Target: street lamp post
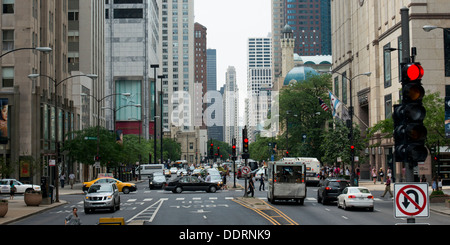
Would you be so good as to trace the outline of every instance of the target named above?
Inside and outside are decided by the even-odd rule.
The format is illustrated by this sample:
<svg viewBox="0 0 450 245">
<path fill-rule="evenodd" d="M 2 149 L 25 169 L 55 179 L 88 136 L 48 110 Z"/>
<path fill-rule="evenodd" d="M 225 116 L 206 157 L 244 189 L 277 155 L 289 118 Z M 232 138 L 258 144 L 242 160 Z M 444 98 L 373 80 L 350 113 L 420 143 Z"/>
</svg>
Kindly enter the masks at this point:
<svg viewBox="0 0 450 245">
<path fill-rule="evenodd" d="M 161 92 L 160 107 L 160 144 L 161 164 L 163 164 L 163 133 L 164 135 L 163 128 L 163 99 L 164 101 L 163 94 L 164 96 L 163 87 L 163 79 L 167 77 L 164 75 L 160 75 L 157 77 L 161 79 L 161 89 L 160 94 Z"/>
<path fill-rule="evenodd" d="M 22 50 L 36 50 L 44 53 L 48 53 L 52 51 L 52 48 L 48 47 L 38 47 L 34 48 L 20 48 L 11 50 L 1 55 L 0 54 L 0 59 L 9 54 L 13 52 L 19 51 Z"/>
<path fill-rule="evenodd" d="M 59 157 L 59 134 L 58 136 L 59 128 L 59 121 L 58 123 L 59 117 L 58 109 L 57 96 L 57 87 L 65 81 L 75 77 L 87 77 L 93 79 L 91 80 L 96 80 L 99 76 L 95 74 L 80 75 L 76 75 L 68 77 L 58 82 L 57 80 L 47 75 L 35 74 L 29 74 L 28 77 L 30 80 L 36 79 L 39 77 L 45 77 L 53 81 L 55 90 L 54 93 L 55 118 L 55 137 L 56 159 L 56 163 L 54 176 L 54 180 L 56 189 L 55 202 L 59 202 L 59 191 L 58 176 L 58 172 L 57 165 Z"/>
<path fill-rule="evenodd" d="M 349 127 L 350 133 L 350 144 L 351 148 L 354 144 L 353 119 L 354 113 L 353 101 L 352 90 L 352 81 L 356 78 L 360 76 L 365 76 L 370 77 L 372 73 L 368 72 L 360 74 L 357 75 L 352 78 L 349 78 L 342 74 L 338 72 L 334 71 L 333 73 L 335 73 L 340 75 L 345 78 L 349 81 L 350 99 L 349 113 L 350 119 Z M 350 158 L 351 162 L 351 185 L 354 186 L 359 186 L 358 182 L 355 182 L 355 172 L 354 163 L 355 154 L 354 149 L 351 149 L 351 154 Z"/>
<path fill-rule="evenodd" d="M 153 64 L 149 66 L 154 69 L 154 121 L 153 119 L 154 123 L 154 164 L 158 163 L 157 162 L 157 158 L 156 153 L 157 149 L 156 144 L 156 135 L 157 131 L 156 126 L 156 111 L 157 103 L 156 105 L 157 95 L 157 91 L 156 82 L 157 80 L 156 69 L 159 68 L 159 64 Z"/>
</svg>

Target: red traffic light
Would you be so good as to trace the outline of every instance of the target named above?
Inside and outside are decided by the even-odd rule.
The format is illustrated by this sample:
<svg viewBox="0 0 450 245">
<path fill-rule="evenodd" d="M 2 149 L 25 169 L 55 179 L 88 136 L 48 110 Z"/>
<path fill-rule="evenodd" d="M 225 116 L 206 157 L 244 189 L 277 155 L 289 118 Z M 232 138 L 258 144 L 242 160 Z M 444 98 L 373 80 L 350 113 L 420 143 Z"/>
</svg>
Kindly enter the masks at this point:
<svg viewBox="0 0 450 245">
<path fill-rule="evenodd" d="M 232 148 L 235 149 L 236 149 L 236 145 L 233 145 Z"/>
<path fill-rule="evenodd" d="M 355 148 L 354 144 L 353 146 L 352 144 L 350 148 L 352 149 L 350 150 L 352 150 L 356 149 Z"/>
<path fill-rule="evenodd" d="M 215 146 L 213 145 L 215 144 L 211 143 L 211 147 Z"/>
<path fill-rule="evenodd" d="M 244 141 L 244 143 L 248 143 L 249 142 L 248 138 L 245 138 Z"/>
<path fill-rule="evenodd" d="M 420 79 L 424 76 L 424 70 L 422 66 L 418 63 L 414 63 L 406 66 L 405 67 L 405 75 L 412 81 Z"/>
</svg>

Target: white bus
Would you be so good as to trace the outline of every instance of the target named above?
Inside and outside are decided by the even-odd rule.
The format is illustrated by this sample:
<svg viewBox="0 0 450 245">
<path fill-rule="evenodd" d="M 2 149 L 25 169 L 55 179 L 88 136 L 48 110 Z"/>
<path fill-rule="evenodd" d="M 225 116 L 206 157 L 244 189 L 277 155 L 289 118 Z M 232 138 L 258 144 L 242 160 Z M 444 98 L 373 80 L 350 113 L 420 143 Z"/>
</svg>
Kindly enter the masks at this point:
<svg viewBox="0 0 450 245">
<path fill-rule="evenodd" d="M 164 174 L 164 164 L 142 164 L 135 169 L 137 176 L 139 173 L 139 168 L 140 166 L 140 172 L 141 176 L 148 176 L 154 173 L 159 172 L 163 174 Z"/>
<path fill-rule="evenodd" d="M 297 201 L 301 205 L 303 205 L 307 193 L 305 180 L 306 174 L 306 166 L 303 162 L 298 161 L 294 158 L 285 158 L 281 160 L 276 162 L 269 162 L 268 173 L 268 181 L 269 187 L 267 195 L 269 202 L 273 203 L 277 200 L 293 200 Z"/>
<path fill-rule="evenodd" d="M 320 161 L 316 158 L 300 157 L 296 158 L 297 161 L 304 162 L 306 165 L 306 183 L 309 184 L 313 184 L 318 185 L 320 180 L 319 178 L 319 174 L 321 170 L 321 165 Z"/>
</svg>

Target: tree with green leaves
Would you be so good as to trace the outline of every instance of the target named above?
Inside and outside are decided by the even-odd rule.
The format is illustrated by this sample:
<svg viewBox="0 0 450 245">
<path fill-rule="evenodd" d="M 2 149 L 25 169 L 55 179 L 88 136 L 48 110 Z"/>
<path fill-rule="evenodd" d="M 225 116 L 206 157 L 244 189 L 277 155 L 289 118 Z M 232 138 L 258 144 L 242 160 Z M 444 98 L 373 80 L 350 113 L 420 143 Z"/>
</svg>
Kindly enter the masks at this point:
<svg viewBox="0 0 450 245">
<path fill-rule="evenodd" d="M 322 135 L 325 133 L 326 123 L 332 119 L 330 111 L 324 111 L 319 104 L 319 97 L 330 106 L 330 102 L 328 92 L 331 88 L 331 74 L 324 74 L 322 75 L 312 76 L 306 81 L 295 83 L 283 89 L 281 92 L 279 101 L 280 105 L 280 119 L 281 128 L 284 128 L 284 133 L 278 138 L 279 142 L 278 149 L 285 149 L 288 144 L 290 155 L 295 156 L 314 157 L 321 159 L 324 153 L 321 147 L 323 139 Z"/>
<path fill-rule="evenodd" d="M 323 136 L 323 140 L 321 148 L 324 153 L 322 160 L 322 162 L 329 165 L 333 165 L 337 163 L 337 159 L 340 158 L 344 164 L 351 164 L 351 158 L 350 140 L 348 136 L 351 130 L 340 120 L 334 120 L 334 127 L 329 129 Z M 355 154 L 362 162 L 364 155 L 361 154 L 365 148 L 365 139 L 361 138 L 361 133 L 359 127 L 354 123 L 353 134 L 353 144 L 355 147 Z"/>
</svg>

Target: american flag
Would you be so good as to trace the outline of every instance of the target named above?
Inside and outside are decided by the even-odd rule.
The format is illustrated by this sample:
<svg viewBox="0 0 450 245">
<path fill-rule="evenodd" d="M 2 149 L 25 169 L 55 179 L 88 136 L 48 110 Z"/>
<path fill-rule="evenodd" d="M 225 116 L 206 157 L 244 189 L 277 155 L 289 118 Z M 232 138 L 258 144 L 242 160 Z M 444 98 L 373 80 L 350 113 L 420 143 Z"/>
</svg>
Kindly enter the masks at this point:
<svg viewBox="0 0 450 245">
<path fill-rule="evenodd" d="M 322 108 L 324 111 L 328 111 L 329 109 L 329 108 L 321 98 L 319 98 L 319 103 Z"/>
</svg>

